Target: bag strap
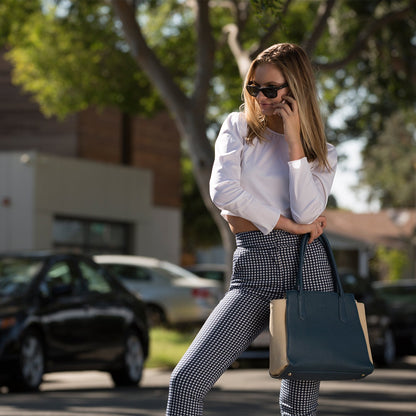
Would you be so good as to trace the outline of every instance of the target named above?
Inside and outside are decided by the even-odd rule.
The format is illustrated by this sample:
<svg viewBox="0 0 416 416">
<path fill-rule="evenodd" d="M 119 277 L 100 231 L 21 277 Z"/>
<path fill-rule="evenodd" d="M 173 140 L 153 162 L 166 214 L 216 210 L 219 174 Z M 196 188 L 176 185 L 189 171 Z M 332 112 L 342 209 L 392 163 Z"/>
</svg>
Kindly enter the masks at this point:
<svg viewBox="0 0 416 416">
<path fill-rule="evenodd" d="M 345 295 L 339 275 L 336 265 L 335 258 L 327 236 L 323 234 L 318 238 L 323 246 L 327 255 L 331 270 L 335 291 L 339 296 L 339 314 L 341 321 L 346 322 L 346 314 L 344 296 Z M 306 250 L 310 234 L 306 234 L 302 236 L 299 253 L 299 264 L 297 274 L 297 289 L 299 293 L 298 300 L 299 298 L 299 314 L 301 319 L 305 319 L 305 310 L 304 295 L 303 268 Z"/>
</svg>

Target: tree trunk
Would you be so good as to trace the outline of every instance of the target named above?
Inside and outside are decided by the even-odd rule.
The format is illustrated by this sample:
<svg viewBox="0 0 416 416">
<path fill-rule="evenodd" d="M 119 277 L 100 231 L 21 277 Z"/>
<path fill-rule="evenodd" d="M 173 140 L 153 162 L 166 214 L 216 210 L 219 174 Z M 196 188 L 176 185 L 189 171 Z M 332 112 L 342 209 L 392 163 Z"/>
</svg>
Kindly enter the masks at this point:
<svg viewBox="0 0 416 416">
<path fill-rule="evenodd" d="M 209 86 L 209 77 L 211 69 L 213 51 L 212 38 L 204 32 L 210 29 L 207 17 L 207 4 L 202 1 L 197 4 L 201 11 L 199 15 L 199 42 L 204 44 L 198 46 L 202 50 L 208 51 L 206 56 L 199 54 L 198 62 L 197 93 L 191 98 L 186 97 L 178 87 L 171 76 L 166 70 L 148 46 L 135 17 L 135 8 L 125 0 L 112 0 L 113 7 L 122 24 L 125 35 L 131 49 L 132 54 L 136 61 L 165 99 L 165 103 L 175 119 L 178 129 L 188 148 L 192 163 L 193 173 L 205 205 L 213 218 L 219 230 L 225 252 L 226 262 L 229 272 L 224 286 L 228 288 L 229 278 L 231 273 L 232 257 L 235 245 L 234 237 L 225 221 L 221 216 L 219 210 L 213 205 L 209 193 L 209 182 L 214 156 L 212 147 L 207 136 L 205 119 L 206 107 L 206 93 L 201 97 L 201 91 L 205 91 Z"/>
<path fill-rule="evenodd" d="M 189 152 L 192 162 L 193 173 L 202 197 L 203 201 L 219 230 L 225 255 L 225 259 L 227 271 L 224 289 L 228 289 L 231 274 L 232 264 L 232 257 L 235 247 L 235 240 L 234 236 L 231 232 L 227 223 L 221 215 L 219 210 L 212 202 L 209 193 L 209 184 L 214 156 L 213 150 L 206 134 L 205 117 L 205 113 L 196 108 L 192 111 L 190 111 L 184 119 L 177 120 L 182 127 L 181 132 L 189 149 Z M 184 216 L 186 219 L 186 212 Z"/>
</svg>

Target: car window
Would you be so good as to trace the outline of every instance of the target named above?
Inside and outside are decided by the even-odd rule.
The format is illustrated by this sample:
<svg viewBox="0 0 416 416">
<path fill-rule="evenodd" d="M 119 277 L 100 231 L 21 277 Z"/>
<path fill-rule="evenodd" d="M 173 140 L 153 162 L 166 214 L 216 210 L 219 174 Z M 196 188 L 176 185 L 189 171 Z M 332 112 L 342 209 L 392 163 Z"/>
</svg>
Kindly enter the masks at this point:
<svg viewBox="0 0 416 416">
<path fill-rule="evenodd" d="M 75 293 L 76 290 L 80 289 L 80 282 L 73 274 L 69 265 L 66 261 L 58 261 L 51 266 L 47 272 L 45 277 L 45 281 L 47 286 L 48 293 L 60 294 L 58 292 L 67 293 Z"/>
<path fill-rule="evenodd" d="M 151 275 L 148 269 L 140 266 L 134 266 L 118 264 L 106 264 L 105 266 L 111 273 L 120 278 L 124 280 L 128 280 L 132 282 L 147 282 L 151 280 Z"/>
<path fill-rule="evenodd" d="M 23 294 L 29 286 L 33 278 L 40 270 L 42 266 L 42 261 L 35 259 L 22 259 L 9 257 L 11 258 L 4 258 L 0 259 L 0 296 L 14 296 Z"/>
<path fill-rule="evenodd" d="M 56 263 L 51 267 L 47 273 L 47 280 L 50 285 L 67 284 L 72 284 L 72 275 L 68 264 L 62 261 Z"/>
<path fill-rule="evenodd" d="M 87 285 L 88 290 L 91 292 L 96 292 L 104 294 L 106 293 L 110 293 L 112 289 L 110 284 L 105 278 L 102 274 L 100 268 L 92 264 L 87 263 L 83 261 L 80 261 L 79 266 L 83 277 Z"/>
</svg>

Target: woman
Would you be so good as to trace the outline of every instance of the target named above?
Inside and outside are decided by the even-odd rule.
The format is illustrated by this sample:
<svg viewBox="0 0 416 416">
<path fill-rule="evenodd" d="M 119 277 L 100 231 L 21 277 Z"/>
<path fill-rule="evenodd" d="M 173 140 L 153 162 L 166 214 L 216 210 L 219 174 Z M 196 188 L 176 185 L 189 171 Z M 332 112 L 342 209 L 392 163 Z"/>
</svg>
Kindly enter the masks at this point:
<svg viewBox="0 0 416 416">
<path fill-rule="evenodd" d="M 306 54 L 299 46 L 284 43 L 272 46 L 264 51 L 252 62 L 244 83 L 244 111 L 230 114 L 224 122 L 216 142 L 215 157 L 210 184 L 211 197 L 235 235 L 237 246 L 234 256 L 230 289 L 212 313 L 172 374 L 167 411 L 168 416 L 191 416 L 202 415 L 204 397 L 221 375 L 268 325 L 270 300 L 284 297 L 287 290 L 295 287 L 297 261 L 301 234 L 311 233 L 303 269 L 306 290 L 333 291 L 331 273 L 324 249 L 317 238 L 326 226 L 326 219 L 321 215 L 325 208 L 335 172 L 337 160 L 335 148 L 326 142 L 323 123 L 320 114 L 312 67 Z M 280 401 L 281 416 L 316 415 L 320 381 L 306 381 L 281 380 Z"/>
</svg>

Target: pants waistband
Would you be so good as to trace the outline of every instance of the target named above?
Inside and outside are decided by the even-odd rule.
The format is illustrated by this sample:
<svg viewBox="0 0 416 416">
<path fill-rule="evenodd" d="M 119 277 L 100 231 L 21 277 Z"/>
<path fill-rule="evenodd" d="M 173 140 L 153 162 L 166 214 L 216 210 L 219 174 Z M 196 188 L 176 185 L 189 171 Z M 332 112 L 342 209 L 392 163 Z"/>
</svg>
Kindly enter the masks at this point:
<svg viewBox="0 0 416 416">
<path fill-rule="evenodd" d="M 283 245 L 287 246 L 289 245 L 298 246 L 300 243 L 301 235 L 291 234 L 281 230 L 274 230 L 266 235 L 265 235 L 259 231 L 251 231 L 239 233 L 235 235 L 237 247 L 245 247 L 247 248 L 252 247 L 268 249 L 278 247 Z"/>
</svg>

